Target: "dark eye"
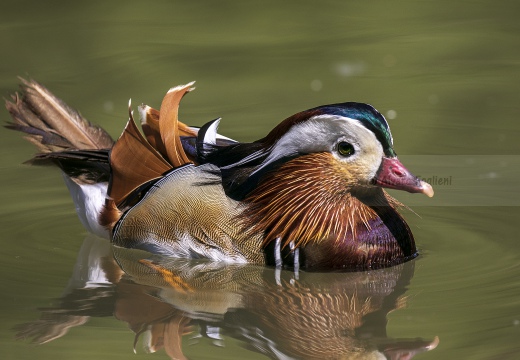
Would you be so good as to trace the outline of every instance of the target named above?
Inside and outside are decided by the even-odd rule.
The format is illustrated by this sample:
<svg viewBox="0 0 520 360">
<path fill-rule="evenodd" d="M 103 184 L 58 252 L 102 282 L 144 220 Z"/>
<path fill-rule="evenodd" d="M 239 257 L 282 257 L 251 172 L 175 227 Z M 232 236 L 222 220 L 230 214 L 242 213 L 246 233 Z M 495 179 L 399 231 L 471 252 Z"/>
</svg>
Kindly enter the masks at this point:
<svg viewBox="0 0 520 360">
<path fill-rule="evenodd" d="M 343 142 L 339 142 L 337 146 L 338 153 L 343 156 L 347 157 L 353 155 L 355 151 L 353 145 L 349 144 L 351 143 Z"/>
</svg>

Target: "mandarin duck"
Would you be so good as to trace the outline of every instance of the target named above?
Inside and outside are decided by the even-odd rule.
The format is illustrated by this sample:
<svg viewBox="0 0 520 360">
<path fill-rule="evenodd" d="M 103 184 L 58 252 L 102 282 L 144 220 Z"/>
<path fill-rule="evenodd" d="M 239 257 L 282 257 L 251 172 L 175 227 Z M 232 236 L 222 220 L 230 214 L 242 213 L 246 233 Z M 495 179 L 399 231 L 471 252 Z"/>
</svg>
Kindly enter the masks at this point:
<svg viewBox="0 0 520 360">
<path fill-rule="evenodd" d="M 418 255 L 411 230 L 397 209 L 401 205 L 382 188 L 389 188 L 434 196 L 432 187 L 409 172 L 397 158 L 388 122 L 374 107 L 363 103 L 349 102 L 320 106 L 290 116 L 259 140 L 248 143 L 238 142 L 217 133 L 219 118 L 199 128 L 188 126 L 178 120 L 179 102 L 192 89 L 193 83 L 172 88 L 166 93 L 159 110 L 145 105 L 139 106 L 142 133 L 137 129 L 129 103 L 129 119 L 121 136 L 115 143 L 105 130 L 92 124 L 37 82 L 23 79 L 21 94 L 15 94 L 5 104 L 13 119 L 6 127 L 24 132 L 40 151 L 30 162 L 34 164 L 55 164 L 62 170 L 81 222 L 90 232 L 110 239 L 115 246 L 140 249 L 172 257 L 195 258 L 312 270 L 360 270 L 390 266 L 407 261 Z"/>
</svg>

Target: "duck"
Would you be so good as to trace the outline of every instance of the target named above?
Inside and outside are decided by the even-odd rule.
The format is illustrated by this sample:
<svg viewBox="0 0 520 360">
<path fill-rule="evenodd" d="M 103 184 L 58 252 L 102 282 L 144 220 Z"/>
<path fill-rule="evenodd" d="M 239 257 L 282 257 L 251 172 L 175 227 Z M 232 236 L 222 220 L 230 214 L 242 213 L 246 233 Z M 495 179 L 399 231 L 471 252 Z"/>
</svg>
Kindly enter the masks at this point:
<svg viewBox="0 0 520 360">
<path fill-rule="evenodd" d="M 412 174 L 397 157 L 391 132 L 385 117 L 372 106 L 364 103 L 348 102 L 318 106 L 295 114 L 282 121 L 265 136 L 254 142 L 240 142 L 218 133 L 220 117 L 200 127 L 189 126 L 179 120 L 178 112 L 181 99 L 194 89 L 194 82 L 168 89 L 158 109 L 143 104 L 138 107 L 142 131 L 137 128 L 130 101 L 127 124 L 116 141 L 101 127 L 92 123 L 36 81 L 21 79 L 20 91 L 13 94 L 5 103 L 12 120 L 5 127 L 25 133 L 27 139 L 40 151 L 28 162 L 35 165 L 54 165 L 61 169 L 80 221 L 89 232 L 110 240 L 114 246 L 141 250 L 175 258 L 203 259 L 233 263 L 245 263 L 312 271 L 359 271 L 393 266 L 416 258 L 418 253 L 412 231 L 399 211 L 404 206 L 384 189 L 392 189 L 434 196 L 431 185 Z"/>
</svg>

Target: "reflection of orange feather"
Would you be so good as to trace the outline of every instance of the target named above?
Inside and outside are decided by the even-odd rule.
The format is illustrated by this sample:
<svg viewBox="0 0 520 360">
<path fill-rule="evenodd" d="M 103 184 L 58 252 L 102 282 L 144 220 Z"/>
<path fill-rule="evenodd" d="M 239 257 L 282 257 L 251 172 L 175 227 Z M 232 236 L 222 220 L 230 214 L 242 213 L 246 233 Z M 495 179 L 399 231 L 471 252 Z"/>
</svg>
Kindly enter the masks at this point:
<svg viewBox="0 0 520 360">
<path fill-rule="evenodd" d="M 182 351 L 182 336 L 189 332 L 189 328 L 188 326 L 191 319 L 186 316 L 178 315 L 178 316 L 171 318 L 165 327 L 164 336 L 164 349 L 167 354 L 171 359 L 182 360 L 187 359 L 184 355 Z"/>
<path fill-rule="evenodd" d="M 176 275 L 171 271 L 159 265 L 154 264 L 150 261 L 144 259 L 140 259 L 139 262 L 154 270 L 158 272 L 161 276 L 167 283 L 178 291 L 183 293 L 188 292 L 194 291 L 187 283 L 183 281 L 181 277 Z"/>
</svg>

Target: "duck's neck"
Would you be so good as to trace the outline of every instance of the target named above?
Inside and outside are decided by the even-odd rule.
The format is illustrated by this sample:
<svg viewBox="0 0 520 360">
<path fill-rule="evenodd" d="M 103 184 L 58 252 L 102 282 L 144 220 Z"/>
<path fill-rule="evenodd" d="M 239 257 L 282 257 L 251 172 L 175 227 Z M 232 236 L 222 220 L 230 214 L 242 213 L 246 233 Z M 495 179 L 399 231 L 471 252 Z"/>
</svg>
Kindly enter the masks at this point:
<svg viewBox="0 0 520 360">
<path fill-rule="evenodd" d="M 315 157 L 302 157 L 288 162 L 275 172 L 268 174 L 262 181 L 248 196 L 245 201 L 247 207 L 243 214 L 243 224 L 253 234 L 264 233 L 264 248 L 267 264 L 279 257 L 272 254 L 281 254 L 283 263 L 291 266 L 295 252 L 289 249 L 299 248 L 299 266 L 311 269 L 363 269 L 389 266 L 406 261 L 416 256 L 416 250 L 413 236 L 407 224 L 395 209 L 398 203 L 380 188 L 374 188 L 357 195 L 345 190 L 345 180 L 326 173 L 326 167 L 317 165 L 320 161 Z"/>
</svg>

